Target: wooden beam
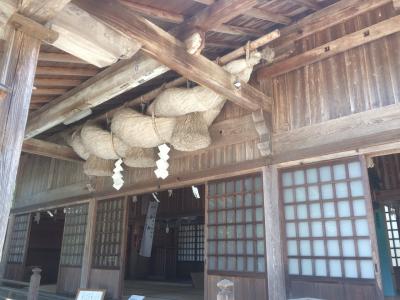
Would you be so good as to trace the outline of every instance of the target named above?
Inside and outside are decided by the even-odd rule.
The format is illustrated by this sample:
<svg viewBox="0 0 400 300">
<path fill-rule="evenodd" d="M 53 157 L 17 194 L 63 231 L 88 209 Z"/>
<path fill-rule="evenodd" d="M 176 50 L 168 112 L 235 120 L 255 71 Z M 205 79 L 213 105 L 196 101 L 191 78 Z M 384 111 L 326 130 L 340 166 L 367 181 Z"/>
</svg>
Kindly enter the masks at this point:
<svg viewBox="0 0 400 300">
<path fill-rule="evenodd" d="M 205 5 L 210 5 L 214 3 L 216 1 L 212 0 L 193 0 L 193 1 L 204 4 Z"/>
<path fill-rule="evenodd" d="M 272 159 L 273 163 L 279 163 L 293 161 L 336 153 L 355 150 L 398 141 L 400 129 L 400 104 L 392 105 L 355 114 L 321 123 L 296 129 L 289 132 L 278 133 L 273 135 L 273 154 Z"/>
<path fill-rule="evenodd" d="M 189 79 L 199 84 L 207 87 L 224 96 L 238 105 L 251 110 L 256 110 L 262 107 L 267 111 L 271 111 L 272 100 L 261 92 L 244 82 L 240 82 L 241 88 L 239 89 L 234 86 L 235 77 L 203 56 L 194 56 L 187 53 L 184 44 L 157 26 L 127 10 L 121 5 L 110 0 L 98 1 L 89 1 L 79 2 L 79 6 L 104 22 L 131 37 L 139 41 L 143 46 L 143 50 L 155 59 Z"/>
<path fill-rule="evenodd" d="M 130 0 L 119 0 L 120 4 L 121 3 L 127 7 L 143 15 L 164 21 L 178 24 L 183 22 L 185 17 L 181 14 L 166 11 L 166 10 L 161 9 L 147 5 L 134 2 Z"/>
<path fill-rule="evenodd" d="M 272 13 L 264 9 L 254 8 L 253 8 L 244 13 L 246 14 L 244 15 L 271 22 L 275 23 L 287 25 L 291 23 L 293 21 L 288 17 L 283 15 Z"/>
<path fill-rule="evenodd" d="M 259 79 L 269 77 L 274 77 L 291 71 L 330 57 L 351 49 L 400 31 L 400 16 L 396 16 L 356 32 L 347 35 L 323 45 L 272 65 L 261 68 L 258 72 L 257 75 Z"/>
<path fill-rule="evenodd" d="M 29 18 L 17 13 L 14 13 L 9 20 L 9 24 L 14 27 L 27 34 L 40 40 L 48 43 L 52 43 L 56 41 L 58 37 L 58 33 L 36 22 Z"/>
<path fill-rule="evenodd" d="M 44 52 L 40 52 L 39 55 L 39 61 L 52 62 L 72 63 L 77 64 L 87 64 L 87 63 L 79 58 L 76 57 L 66 53 L 60 53 Z"/>
<path fill-rule="evenodd" d="M 322 6 L 317 2 L 313 0 L 291 0 L 291 2 L 293 2 L 299 5 L 315 11 L 322 9 Z"/>
<path fill-rule="evenodd" d="M 82 68 L 60 67 L 37 67 L 36 74 L 37 75 L 43 75 L 64 76 L 68 76 L 87 77 L 91 77 L 95 75 L 99 72 L 97 69 L 89 68 Z"/>
<path fill-rule="evenodd" d="M 279 175 L 277 167 L 273 165 L 262 168 L 263 174 L 264 209 L 265 215 L 265 236 L 268 237 L 265 241 L 266 256 L 267 264 L 268 300 L 286 300 L 285 272 L 285 266 L 283 253 L 282 249 L 284 248 L 282 236 L 279 224 L 281 224 L 282 214 L 280 208 L 279 185 Z"/>
<path fill-rule="evenodd" d="M 71 161 L 78 162 L 84 162 L 74 151 L 71 147 L 57 144 L 37 139 L 29 139 L 24 141 L 22 148 L 22 151 L 26 153 L 53 158 L 61 160 Z"/>
<path fill-rule="evenodd" d="M 67 79 L 47 78 L 40 78 L 36 77 L 34 82 L 34 86 L 38 88 L 39 87 L 54 87 L 52 88 L 59 87 L 74 87 L 80 85 L 82 82 L 82 80 L 74 79 Z"/>
<path fill-rule="evenodd" d="M 67 90 L 68 89 L 52 88 L 35 88 L 37 89 L 33 89 L 32 95 L 60 95 L 64 94 Z"/>
<path fill-rule="evenodd" d="M 18 31 L 13 28 L 9 28 L 0 67 L 0 81 L 9 87 L 9 92 L 5 99 L 0 102 L 0 178 L 0 258 L 2 253 L 8 217 L 14 196 L 14 189 L 21 151 L 24 133 L 29 107 L 38 55 L 41 41 L 31 37 L 20 31 Z"/>
<path fill-rule="evenodd" d="M 83 60 L 98 67 L 104 67 L 112 64 L 116 62 L 120 59 L 132 57 L 140 48 L 140 44 L 135 41 L 130 39 L 118 32 L 103 24 L 72 3 L 68 3 L 55 17 L 47 26 L 58 33 L 59 37 L 52 45 Z M 13 13 L 17 12 L 17 5 L 20 1 L 10 0 L 0 0 L 0 40 L 4 36 L 4 27 Z M 28 0 L 27 3 L 40 2 L 41 4 L 48 3 L 54 7 L 58 6 L 62 3 L 69 2 L 65 0 L 57 1 L 44 0 L 46 1 L 36 0 L 32 1 Z M 43 11 L 39 9 L 38 12 Z"/>
<path fill-rule="evenodd" d="M 392 0 L 341 0 L 321 10 L 309 15 L 290 25 L 281 29 L 281 38 L 275 42 L 278 47 L 285 47 L 289 44 L 293 43 L 298 40 L 310 35 L 346 21 L 358 15 L 364 14 L 366 12 L 391 2 Z"/>
<path fill-rule="evenodd" d="M 128 90 L 169 70 L 167 67 L 150 58 L 141 54 L 126 62 L 121 62 L 100 73 L 86 82 L 81 86 L 56 99 L 51 103 L 32 115 L 28 123 L 26 131 L 26 138 L 32 137 L 60 123 L 78 113 L 82 110 L 93 107 L 110 99 Z M 279 37 L 280 32 L 276 30 L 249 43 L 249 49 L 252 51 L 269 43 Z M 144 102 L 150 102 L 163 88 L 158 88 L 126 103 L 126 105 L 135 105 Z M 246 51 L 245 47 L 241 47 L 218 59 L 220 64 L 225 64 L 244 55 Z M 184 84 L 186 79 L 181 77 L 165 85 L 165 88 L 174 87 Z M 115 110 L 106 113 L 110 116 Z M 138 73 L 132 74 L 132 69 Z"/>
<path fill-rule="evenodd" d="M 96 198 L 97 201 L 111 197 L 116 197 L 128 195 L 138 195 L 158 191 L 181 188 L 193 185 L 202 184 L 208 181 L 213 181 L 226 178 L 228 174 L 233 177 L 262 171 L 262 167 L 266 165 L 266 160 L 263 158 L 254 160 L 236 163 L 196 172 L 181 173 L 175 175 L 171 175 L 166 179 L 161 182 L 155 179 L 151 181 L 125 186 L 119 191 L 112 189 L 105 191 L 90 193 L 86 187 L 87 182 L 81 182 L 76 184 L 53 190 L 39 193 L 34 195 L 29 195 L 29 199 L 19 199 L 15 202 L 22 203 L 40 203 L 28 206 L 13 208 L 12 213 L 21 213 L 29 211 L 35 211 L 39 209 L 47 209 L 51 207 L 70 205 L 73 203 L 77 203 L 88 200 L 88 198 Z"/>
<path fill-rule="evenodd" d="M 103 120 L 106 118 L 111 118 L 115 112 L 122 107 L 133 107 L 138 105 L 142 103 L 148 103 L 154 99 L 164 89 L 181 86 L 181 85 L 185 84 L 186 80 L 184 77 L 180 77 L 164 85 L 146 93 L 134 99 L 124 102 L 123 106 L 117 107 L 95 118 L 94 120 Z M 253 41 L 249 45 L 249 49 L 252 51 L 264 46 L 269 43 L 278 38 L 280 34 L 278 29 Z M 237 49 L 219 58 L 218 61 L 221 65 L 227 64 L 227 63 L 236 59 L 244 55 L 246 51 L 244 46 Z M 237 120 L 233 120 L 240 126 L 241 122 Z M 211 128 L 210 131 L 212 138 L 213 136 L 213 132 Z M 222 132 L 219 128 L 217 132 Z M 216 132 L 215 137 L 219 136 Z M 251 136 L 246 136 L 247 138 L 251 138 Z M 238 139 L 237 135 L 234 139 Z M 220 140 L 220 137 L 217 139 Z M 245 124 L 244 126 L 247 128 Z"/>
<path fill-rule="evenodd" d="M 40 23 L 44 23 L 48 21 L 53 19 L 71 0 L 60 0 L 56 1 L 52 0 L 23 0 L 20 5 L 19 10 L 23 15 L 27 16 Z"/>
<path fill-rule="evenodd" d="M 227 42 L 209 41 L 206 40 L 205 45 L 206 48 L 215 48 L 232 49 L 236 49 L 242 46 L 238 43 Z"/>
<path fill-rule="evenodd" d="M 81 111 L 98 105 L 116 96 L 166 72 L 168 68 L 160 64 L 155 60 L 149 58 L 143 54 L 139 54 L 132 59 L 120 62 L 103 71 L 77 87 L 71 90 L 62 96 L 52 101 L 30 117 L 25 134 L 26 138 L 32 137 L 70 118 Z"/>
<path fill-rule="evenodd" d="M 259 37 L 265 34 L 263 31 L 257 29 L 246 27 L 229 25 L 225 24 L 223 24 L 215 28 L 211 29 L 211 31 L 228 34 L 233 35 L 246 35 L 254 37 Z"/>
<path fill-rule="evenodd" d="M 245 12 L 250 10 L 253 6 L 257 4 L 257 0 L 219 0 L 192 17 L 183 24 L 187 31 L 189 31 L 194 28 L 198 28 L 206 32 L 223 24 L 231 20 L 241 14 Z"/>
</svg>

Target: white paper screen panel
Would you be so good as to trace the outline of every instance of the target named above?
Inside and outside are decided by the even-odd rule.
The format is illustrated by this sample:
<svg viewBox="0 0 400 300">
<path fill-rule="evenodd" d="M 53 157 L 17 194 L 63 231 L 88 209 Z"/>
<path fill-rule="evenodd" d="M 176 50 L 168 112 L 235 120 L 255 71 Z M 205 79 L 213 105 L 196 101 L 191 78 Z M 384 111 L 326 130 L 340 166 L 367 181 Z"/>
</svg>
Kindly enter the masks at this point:
<svg viewBox="0 0 400 300">
<path fill-rule="evenodd" d="M 351 160 L 322 165 L 303 166 L 296 169 L 289 169 L 281 171 L 281 199 L 284 208 L 285 230 L 287 242 L 288 272 L 290 276 L 315 276 L 337 278 L 373 279 L 375 277 L 372 256 L 372 249 L 367 218 L 366 202 L 360 162 L 356 160 Z"/>
</svg>

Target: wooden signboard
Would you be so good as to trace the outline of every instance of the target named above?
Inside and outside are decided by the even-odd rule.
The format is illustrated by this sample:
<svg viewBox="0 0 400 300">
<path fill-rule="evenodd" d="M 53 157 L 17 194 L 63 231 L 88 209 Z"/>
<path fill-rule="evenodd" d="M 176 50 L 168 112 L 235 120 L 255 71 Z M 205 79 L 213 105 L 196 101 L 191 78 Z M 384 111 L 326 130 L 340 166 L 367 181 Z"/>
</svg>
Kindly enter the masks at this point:
<svg viewBox="0 0 400 300">
<path fill-rule="evenodd" d="M 104 299 L 106 291 L 107 290 L 84 289 L 78 289 L 78 292 L 76 297 L 75 300 L 104 300 Z"/>
</svg>

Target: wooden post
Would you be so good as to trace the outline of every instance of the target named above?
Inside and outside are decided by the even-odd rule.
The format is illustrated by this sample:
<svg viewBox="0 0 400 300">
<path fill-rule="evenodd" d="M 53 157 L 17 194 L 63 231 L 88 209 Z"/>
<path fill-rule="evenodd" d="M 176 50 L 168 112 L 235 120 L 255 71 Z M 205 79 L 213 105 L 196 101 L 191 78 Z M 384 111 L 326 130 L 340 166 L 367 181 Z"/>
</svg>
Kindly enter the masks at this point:
<svg viewBox="0 0 400 300">
<path fill-rule="evenodd" d="M 0 257 L 2 253 L 7 224 L 14 191 L 17 171 L 19 162 L 32 91 L 35 72 L 40 46 L 40 40 L 31 37 L 22 32 L 15 29 L 9 28 L 7 34 L 7 38 L 3 54 L 3 59 L 0 65 L 0 82 L 5 83 L 9 90 L 5 100 L 0 101 L 0 190 Z"/>
<path fill-rule="evenodd" d="M 28 290 L 27 300 L 38 300 L 40 282 L 41 278 L 41 276 L 40 274 L 42 270 L 39 268 L 35 267 L 32 271 L 33 273 L 30 278 L 29 291 Z"/>
<path fill-rule="evenodd" d="M 222 280 L 217 283 L 217 287 L 220 289 L 217 295 L 217 300 L 235 300 L 234 293 L 234 284 L 232 281 L 225 279 L 223 280 Z"/>
<path fill-rule="evenodd" d="M 96 207 L 96 200 L 92 198 L 89 202 L 86 230 L 84 250 L 83 254 L 82 263 L 81 275 L 80 284 L 80 288 L 88 288 L 88 284 L 89 280 L 90 270 L 92 255 L 92 250 L 93 240 L 95 229 Z"/>
<path fill-rule="evenodd" d="M 280 220 L 278 174 L 277 168 L 274 164 L 263 168 L 264 207 L 265 211 L 266 241 L 267 276 L 268 288 L 268 300 L 286 300 L 285 274 L 282 253 L 282 247 L 280 227 Z"/>
<path fill-rule="evenodd" d="M 4 248 L 4 250 L 1 257 L 0 258 L 0 278 L 4 278 L 6 268 L 8 252 L 9 250 L 9 245 L 11 240 L 14 224 L 15 219 L 15 215 L 11 214 L 9 217 L 8 222 L 5 240 L 3 250 Z"/>
</svg>

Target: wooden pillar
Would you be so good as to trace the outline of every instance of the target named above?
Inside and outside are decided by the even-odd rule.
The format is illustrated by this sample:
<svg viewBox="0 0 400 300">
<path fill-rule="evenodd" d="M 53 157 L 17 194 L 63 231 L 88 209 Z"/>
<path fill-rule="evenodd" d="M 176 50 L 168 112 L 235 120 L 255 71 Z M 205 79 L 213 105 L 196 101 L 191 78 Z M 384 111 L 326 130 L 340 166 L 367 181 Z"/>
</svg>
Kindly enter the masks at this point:
<svg viewBox="0 0 400 300">
<path fill-rule="evenodd" d="M 0 102 L 0 258 L 2 252 L 10 209 L 13 197 L 17 172 L 27 119 L 35 72 L 40 46 L 40 40 L 29 36 L 22 32 L 9 27 L 7 34 L 7 38 L 3 55 L 3 59 L 0 65 L 0 82 L 4 83 L 8 88 L 8 93 L 4 100 Z"/>
<path fill-rule="evenodd" d="M 81 273 L 80 288 L 88 288 L 88 284 L 92 259 L 93 245 L 93 241 L 95 230 L 96 207 L 97 207 L 95 199 L 91 199 L 89 203 L 87 221 L 85 241 L 83 256 Z"/>
<path fill-rule="evenodd" d="M 11 236 L 13 231 L 15 216 L 12 214 L 11 214 L 8 219 L 8 223 L 7 227 L 5 240 L 3 248 L 4 250 L 1 257 L 0 258 L 0 278 L 4 278 L 5 270 L 6 270 L 7 258 L 9 249 L 9 245 L 11 240 Z"/>
<path fill-rule="evenodd" d="M 268 300 L 286 300 L 285 274 L 284 263 L 282 254 L 283 244 L 281 240 L 281 232 L 280 227 L 281 215 L 279 207 L 279 198 L 278 173 L 276 165 L 271 165 L 263 168 L 264 208 L 265 206 L 266 244 L 267 274 L 268 290 Z"/>
</svg>

